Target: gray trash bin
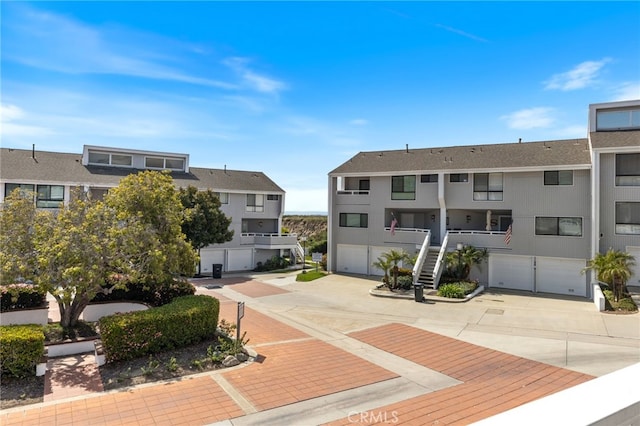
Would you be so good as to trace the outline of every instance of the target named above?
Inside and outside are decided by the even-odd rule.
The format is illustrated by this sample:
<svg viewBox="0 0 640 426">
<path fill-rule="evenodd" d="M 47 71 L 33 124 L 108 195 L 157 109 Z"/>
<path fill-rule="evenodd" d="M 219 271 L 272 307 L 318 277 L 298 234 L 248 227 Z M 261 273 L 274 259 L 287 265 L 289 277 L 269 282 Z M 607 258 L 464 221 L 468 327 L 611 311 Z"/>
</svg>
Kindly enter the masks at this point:
<svg viewBox="0 0 640 426">
<path fill-rule="evenodd" d="M 420 283 L 415 283 L 414 285 L 414 289 L 415 301 L 418 302 L 422 302 L 424 297 L 423 296 L 424 291 L 423 289 L 423 285 Z"/>
<path fill-rule="evenodd" d="M 221 264 L 213 264 L 212 273 L 213 278 L 221 278 L 222 273 L 222 269 L 223 265 Z"/>
</svg>

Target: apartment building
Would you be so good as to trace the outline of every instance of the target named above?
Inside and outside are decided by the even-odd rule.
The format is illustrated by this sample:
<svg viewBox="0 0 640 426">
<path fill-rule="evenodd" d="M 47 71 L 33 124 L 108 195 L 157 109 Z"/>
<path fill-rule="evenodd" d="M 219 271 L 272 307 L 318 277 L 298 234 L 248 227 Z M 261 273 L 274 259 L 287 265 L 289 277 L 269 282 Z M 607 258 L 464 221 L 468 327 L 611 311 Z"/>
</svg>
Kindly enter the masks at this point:
<svg viewBox="0 0 640 426">
<path fill-rule="evenodd" d="M 122 177 L 143 170 L 169 170 L 177 187 L 193 186 L 201 190 L 209 189 L 217 193 L 221 202 L 221 211 L 233 220 L 230 227 L 234 232 L 234 239 L 228 243 L 211 245 L 201 250 L 201 270 L 203 274 L 212 273 L 214 264 L 222 265 L 222 271 L 241 271 L 254 269 L 257 263 L 298 248 L 296 236 L 281 233 L 285 199 L 285 191 L 262 172 L 191 167 L 188 154 L 148 151 L 85 145 L 81 154 L 38 151 L 34 145 L 33 150 L 2 148 L 0 152 L 0 201 L 14 189 L 20 187 L 36 192 L 36 207 L 46 209 L 56 209 L 62 203 L 68 203 L 73 189 L 80 186 L 84 191 L 91 191 L 92 197 L 102 197 L 111 188 L 117 186 Z"/>
<path fill-rule="evenodd" d="M 414 280 L 434 288 L 438 287 L 444 253 L 466 245 L 487 249 L 489 253 L 487 265 L 473 271 L 473 277 L 488 287 L 591 297 L 590 275 L 582 273 L 588 259 L 610 248 L 628 251 L 640 261 L 640 100 L 590 105 L 588 131 L 585 138 L 564 140 L 459 146 L 417 149 L 408 146 L 398 150 L 361 152 L 329 173 L 328 269 L 335 272 L 375 275 L 383 274 L 372 265 L 382 253 L 394 248 L 418 255 L 418 261 L 414 268 Z M 640 285 L 640 265 L 629 283 Z"/>
</svg>

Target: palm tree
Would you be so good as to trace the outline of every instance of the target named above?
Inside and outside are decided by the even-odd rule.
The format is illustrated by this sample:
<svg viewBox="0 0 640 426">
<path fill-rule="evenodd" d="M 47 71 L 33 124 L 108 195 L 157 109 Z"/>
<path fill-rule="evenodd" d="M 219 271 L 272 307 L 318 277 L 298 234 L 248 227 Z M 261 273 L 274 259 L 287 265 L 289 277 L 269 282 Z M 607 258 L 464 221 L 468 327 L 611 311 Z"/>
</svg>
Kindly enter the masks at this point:
<svg viewBox="0 0 640 426">
<path fill-rule="evenodd" d="M 411 262 L 411 256 L 404 250 L 397 250 L 393 249 L 382 255 L 386 260 L 392 264 L 393 278 L 393 286 L 389 288 L 392 289 L 397 288 L 398 270 L 398 264 L 401 262 Z"/>
<path fill-rule="evenodd" d="M 377 261 L 372 263 L 373 267 L 380 269 L 384 272 L 383 280 L 383 284 L 387 286 L 391 290 L 391 285 L 389 279 L 389 270 L 393 267 L 392 263 L 386 257 L 382 256 L 377 258 Z"/>
<path fill-rule="evenodd" d="M 583 273 L 588 270 L 592 270 L 596 272 L 596 276 L 598 280 L 607 284 L 612 288 L 614 295 L 614 301 L 618 302 L 622 295 L 624 286 L 632 274 L 631 268 L 635 265 L 635 258 L 627 252 L 610 249 L 605 254 L 597 253 L 594 258 L 588 261 L 587 266 L 583 269 Z"/>
<path fill-rule="evenodd" d="M 467 280 L 474 265 L 480 265 L 488 256 L 488 252 L 486 248 L 481 249 L 468 245 L 459 250 L 448 252 L 446 256 L 447 274 L 448 275 L 458 280 Z"/>
</svg>

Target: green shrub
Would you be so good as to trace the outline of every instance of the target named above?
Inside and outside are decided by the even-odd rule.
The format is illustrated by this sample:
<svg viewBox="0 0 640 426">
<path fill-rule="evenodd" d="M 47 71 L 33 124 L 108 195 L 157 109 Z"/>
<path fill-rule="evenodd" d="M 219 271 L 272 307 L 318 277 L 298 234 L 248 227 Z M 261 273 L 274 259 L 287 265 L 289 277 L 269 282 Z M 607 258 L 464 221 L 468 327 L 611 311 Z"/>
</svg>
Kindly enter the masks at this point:
<svg viewBox="0 0 640 426">
<path fill-rule="evenodd" d="M 99 322 L 99 328 L 107 362 L 122 360 L 127 360 L 176 348 L 181 348 L 214 336 L 216 332 L 219 314 L 219 301 L 212 297 L 204 295 L 191 295 L 177 298 L 169 304 L 147 310 L 114 315 L 101 318 Z"/>
<path fill-rule="evenodd" d="M 268 259 L 263 263 L 258 261 L 256 268 L 254 268 L 254 271 L 258 272 L 271 271 L 280 269 L 284 269 L 288 267 L 290 263 L 286 258 L 279 256 L 275 255 Z"/>
<path fill-rule="evenodd" d="M 0 312 L 37 308 L 46 306 L 46 293 L 44 293 L 36 286 L 32 284 L 20 283 L 5 285 L 0 286 Z"/>
<path fill-rule="evenodd" d="M 399 275 L 397 283 L 398 283 L 398 287 L 399 289 L 408 290 L 412 288 L 413 284 L 413 279 L 412 275 Z"/>
<path fill-rule="evenodd" d="M 44 334 L 41 326 L 35 325 L 12 325 L 10 326 L 0 326 L 0 374 L 5 374 L 17 377 L 34 376 L 36 365 L 44 354 Z"/>
<path fill-rule="evenodd" d="M 439 287 L 438 290 L 437 295 L 441 297 L 461 299 L 465 297 L 464 291 L 462 287 L 456 283 L 448 283 L 450 284 L 445 284 Z"/>
<path fill-rule="evenodd" d="M 638 308 L 632 298 L 628 297 L 624 298 L 621 298 L 618 303 L 618 310 L 627 311 L 633 312 L 638 310 Z"/>
<path fill-rule="evenodd" d="M 478 283 L 474 281 L 458 281 L 453 283 L 448 283 L 440 286 L 438 290 L 438 296 L 450 298 L 463 298 L 474 291 L 478 288 Z"/>
<path fill-rule="evenodd" d="M 127 284 L 127 288 L 120 288 L 114 289 L 110 294 L 98 293 L 92 300 L 92 302 L 131 301 L 141 302 L 151 306 L 156 307 L 171 303 L 175 298 L 195 294 L 195 287 L 187 281 L 183 280 L 175 280 L 165 283 L 154 283 L 134 282 Z"/>
</svg>

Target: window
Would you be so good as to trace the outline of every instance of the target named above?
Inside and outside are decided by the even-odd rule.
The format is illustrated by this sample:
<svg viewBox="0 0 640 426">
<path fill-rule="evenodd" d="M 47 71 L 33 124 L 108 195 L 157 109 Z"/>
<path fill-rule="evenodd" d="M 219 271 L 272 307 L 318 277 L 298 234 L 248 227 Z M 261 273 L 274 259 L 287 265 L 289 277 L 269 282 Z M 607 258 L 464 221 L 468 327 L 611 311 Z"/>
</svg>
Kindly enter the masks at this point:
<svg viewBox="0 0 640 426">
<path fill-rule="evenodd" d="M 415 189 L 416 177 L 412 175 L 405 176 L 392 176 L 392 189 L 391 200 L 415 200 Z"/>
<path fill-rule="evenodd" d="M 358 189 L 361 191 L 369 191 L 370 189 L 370 180 L 368 179 L 362 179 L 360 180 L 359 181 L 359 185 Z"/>
<path fill-rule="evenodd" d="M 12 191 L 19 188 L 24 194 L 28 191 L 34 192 L 35 194 L 36 207 L 41 208 L 59 208 L 60 203 L 64 203 L 64 186 L 60 185 L 39 185 L 35 186 L 31 184 L 19 184 L 7 183 L 5 186 L 5 197 L 9 195 Z"/>
<path fill-rule="evenodd" d="M 640 186 L 640 153 L 635 153 L 633 154 L 616 154 L 616 173 L 615 184 L 618 186 Z"/>
<path fill-rule="evenodd" d="M 151 157 L 145 157 L 145 167 L 148 168 L 162 169 L 179 170 L 184 170 L 184 160 L 179 158 L 173 158 Z"/>
<path fill-rule="evenodd" d="M 229 204 L 229 193 L 225 192 L 215 192 L 219 199 L 221 204 Z"/>
<path fill-rule="evenodd" d="M 454 173 L 449 175 L 449 182 L 454 183 L 463 183 L 468 182 L 468 173 Z"/>
<path fill-rule="evenodd" d="M 60 204 L 64 201 L 64 186 L 58 185 L 37 185 L 37 190 L 36 207 L 41 208 L 58 208 Z"/>
<path fill-rule="evenodd" d="M 164 167 L 164 160 L 163 158 L 151 157 L 146 157 L 145 160 L 145 167 L 148 168 L 158 168 L 163 169 Z"/>
<path fill-rule="evenodd" d="M 568 236 L 582 237 L 582 218 L 578 217 L 535 217 L 535 235 Z"/>
<path fill-rule="evenodd" d="M 607 130 L 615 130 L 635 128 L 640 127 L 640 109 L 636 108 L 634 109 L 607 111 L 597 111 L 596 125 L 598 131 Z"/>
<path fill-rule="evenodd" d="M 34 192 L 34 185 L 30 184 L 24 184 L 6 183 L 5 186 L 5 197 L 9 196 L 14 190 L 19 188 L 21 190 L 21 194 L 25 196 L 27 191 Z"/>
<path fill-rule="evenodd" d="M 437 183 L 438 181 L 438 175 L 436 174 L 424 174 L 420 176 L 420 182 L 423 183 Z"/>
<path fill-rule="evenodd" d="M 103 152 L 89 151 L 89 164 L 106 165 L 121 166 L 132 167 L 132 156 L 124 154 L 112 154 Z"/>
<path fill-rule="evenodd" d="M 368 215 L 359 213 L 340 213 L 339 222 L 341 227 L 345 227 L 368 228 Z"/>
<path fill-rule="evenodd" d="M 279 201 L 280 199 L 280 195 L 278 194 L 268 194 L 267 196 L 267 200 L 270 201 Z"/>
<path fill-rule="evenodd" d="M 640 202 L 616 202 L 615 207 L 616 222 L 615 229 L 616 234 L 633 235 L 640 235 Z"/>
<path fill-rule="evenodd" d="M 89 163 L 94 164 L 110 164 L 110 157 L 108 153 L 93 152 L 89 152 Z"/>
<path fill-rule="evenodd" d="M 569 170 L 565 170 L 561 171 L 544 171 L 544 185 L 573 185 L 573 171 Z"/>
<path fill-rule="evenodd" d="M 474 185 L 473 200 L 478 201 L 503 201 L 503 173 L 476 173 L 474 176 Z"/>
<path fill-rule="evenodd" d="M 264 194 L 247 194 L 247 199 L 246 212 L 264 212 Z"/>
</svg>

